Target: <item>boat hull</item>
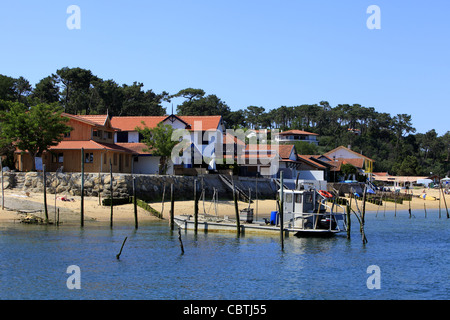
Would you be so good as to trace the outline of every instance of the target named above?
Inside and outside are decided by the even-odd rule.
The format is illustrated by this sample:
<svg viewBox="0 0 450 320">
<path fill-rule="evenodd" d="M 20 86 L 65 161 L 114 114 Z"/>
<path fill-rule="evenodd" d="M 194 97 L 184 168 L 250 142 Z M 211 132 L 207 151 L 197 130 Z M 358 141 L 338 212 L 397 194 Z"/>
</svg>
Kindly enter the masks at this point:
<svg viewBox="0 0 450 320">
<path fill-rule="evenodd" d="M 237 227 L 235 222 L 230 222 L 222 221 L 218 222 L 212 221 L 198 221 L 198 232 L 216 232 L 237 233 Z M 275 235 L 280 234 L 280 227 L 273 225 L 267 225 L 255 223 L 240 223 L 240 232 L 246 234 L 260 234 Z M 286 227 L 283 230 L 287 236 L 290 234 L 301 236 L 329 236 L 340 232 L 342 230 L 316 229 L 305 229 Z M 195 224 L 194 220 L 190 220 L 188 216 L 175 216 L 174 219 L 175 223 L 182 229 L 187 230 L 195 230 Z"/>
</svg>

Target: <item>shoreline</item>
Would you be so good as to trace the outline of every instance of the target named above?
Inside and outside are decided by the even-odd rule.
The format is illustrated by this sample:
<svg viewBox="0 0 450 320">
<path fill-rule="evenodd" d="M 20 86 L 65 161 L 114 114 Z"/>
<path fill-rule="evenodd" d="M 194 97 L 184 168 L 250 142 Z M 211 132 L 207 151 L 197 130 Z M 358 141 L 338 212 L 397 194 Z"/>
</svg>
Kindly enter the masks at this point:
<svg viewBox="0 0 450 320">
<path fill-rule="evenodd" d="M 30 214 L 44 218 L 43 193 L 27 193 L 15 190 L 5 190 L 5 210 L 0 210 L 0 223 L 17 221 L 26 216 L 26 213 L 20 213 L 19 210 L 32 211 L 40 210 L 40 212 L 34 212 Z M 99 205 L 98 197 L 84 197 L 84 210 L 85 222 L 110 222 L 110 207 Z M 56 202 L 56 206 L 60 211 L 60 223 L 80 223 L 80 196 L 67 197 L 72 201 L 62 201 L 58 195 Z M 428 211 L 438 209 L 441 201 L 441 215 L 446 218 L 446 208 L 443 200 L 424 200 L 414 196 L 411 202 L 411 212 L 418 211 L 424 212 L 424 205 Z M 113 206 L 113 223 L 128 223 L 134 226 L 134 213 L 133 204 Z M 276 211 L 276 200 L 259 200 L 253 202 L 250 206 L 254 211 L 255 219 L 269 218 L 272 211 Z M 388 211 L 409 211 L 409 202 L 405 201 L 397 206 L 392 202 L 385 202 L 380 206 L 366 202 L 366 214 Z M 231 217 L 235 215 L 233 200 L 220 200 L 217 206 L 217 215 L 222 217 L 226 215 Z M 175 214 L 193 214 L 194 206 L 194 200 L 175 201 Z M 164 222 L 169 220 L 170 201 L 165 201 L 164 205 L 160 202 L 149 203 L 150 206 L 159 212 L 163 211 Z M 199 213 L 216 214 L 216 208 L 211 199 L 199 202 Z M 159 221 L 161 220 L 138 206 L 138 222 Z M 55 194 L 47 194 L 47 204 L 49 220 L 54 221 L 55 215 Z M 438 189 L 427 189 L 427 195 L 438 197 Z M 249 207 L 248 203 L 238 201 L 239 210 Z M 450 195 L 445 195 L 448 210 L 450 205 Z M 416 196 L 421 194 L 420 190 L 414 190 Z M 353 199 L 351 207 L 357 211 Z M 361 209 L 362 201 L 358 201 L 358 205 Z"/>
</svg>

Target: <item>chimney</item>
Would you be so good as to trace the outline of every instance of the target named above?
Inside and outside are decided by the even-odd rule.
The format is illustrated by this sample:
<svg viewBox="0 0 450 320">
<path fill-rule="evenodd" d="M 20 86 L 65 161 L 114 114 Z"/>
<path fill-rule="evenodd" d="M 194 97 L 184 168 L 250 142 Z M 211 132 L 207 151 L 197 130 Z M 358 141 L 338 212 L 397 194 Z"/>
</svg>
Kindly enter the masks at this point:
<svg viewBox="0 0 450 320">
<path fill-rule="evenodd" d="M 351 145 L 349 143 L 348 148 L 349 149 L 351 150 Z"/>
</svg>

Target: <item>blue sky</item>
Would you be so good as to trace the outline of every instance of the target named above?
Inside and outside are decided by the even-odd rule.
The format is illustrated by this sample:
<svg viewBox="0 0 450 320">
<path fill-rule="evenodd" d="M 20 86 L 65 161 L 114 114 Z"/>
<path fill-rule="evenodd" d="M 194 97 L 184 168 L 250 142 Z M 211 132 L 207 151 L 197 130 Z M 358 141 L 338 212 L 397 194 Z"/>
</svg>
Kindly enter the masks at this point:
<svg viewBox="0 0 450 320">
<path fill-rule="evenodd" d="M 64 66 L 85 68 L 104 79 L 112 79 L 121 84 L 136 81 L 144 83 L 145 87 L 158 93 L 164 90 L 172 94 L 187 87 L 202 88 L 209 94 L 216 94 L 234 110 L 245 108 L 250 105 L 262 106 L 268 110 L 284 105 L 288 106 L 329 101 L 331 105 L 357 103 L 393 115 L 401 113 L 411 114 L 417 133 L 435 129 L 440 136 L 450 129 L 450 1 L 429 1 L 333 0 L 299 1 L 230 0 L 100 1 L 62 0 L 32 1 L 26 0 L 10 1 L 0 0 L 0 73 L 13 77 L 24 76 L 33 84 Z M 69 30 L 65 24 L 69 16 L 66 12 L 68 5 L 78 5 L 81 10 L 81 30 Z M 365 26 L 370 14 L 365 13 L 369 5 L 377 5 L 381 10 L 381 30 L 370 30 Z M 174 100 L 175 107 L 181 100 Z"/>
</svg>

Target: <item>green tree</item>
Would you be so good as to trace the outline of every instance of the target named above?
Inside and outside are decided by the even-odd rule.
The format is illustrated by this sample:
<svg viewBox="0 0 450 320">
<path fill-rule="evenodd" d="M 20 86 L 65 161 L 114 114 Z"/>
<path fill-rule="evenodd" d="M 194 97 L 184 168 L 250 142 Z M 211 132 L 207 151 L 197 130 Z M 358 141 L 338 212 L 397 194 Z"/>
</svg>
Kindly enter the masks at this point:
<svg viewBox="0 0 450 320">
<path fill-rule="evenodd" d="M 65 124 L 69 120 L 61 116 L 62 110 L 59 106 L 54 105 L 42 104 L 35 105 L 28 108 L 23 104 L 15 102 L 9 104 L 8 111 L 1 112 L 0 117 L 0 124 L 1 128 L 0 133 L 5 142 L 14 144 L 20 150 L 29 154 L 32 159 L 32 170 L 35 170 L 35 158 L 40 155 L 50 147 L 58 144 L 63 138 L 65 133 L 68 133 L 73 129 Z"/>
<path fill-rule="evenodd" d="M 90 70 L 79 68 L 73 68 L 65 67 L 56 71 L 57 76 L 56 79 L 61 86 L 61 101 L 64 107 L 65 112 L 73 114 L 82 114 L 84 111 L 87 115 L 90 113 L 91 83 L 97 79 Z"/>
<path fill-rule="evenodd" d="M 418 164 L 417 157 L 413 156 L 414 155 L 410 155 L 405 157 L 401 163 L 397 172 L 398 175 L 407 176 L 413 176 L 417 175 L 419 169 L 418 168 Z"/>
<path fill-rule="evenodd" d="M 10 101 L 14 101 L 15 99 L 15 91 L 14 87 L 15 83 L 15 79 L 11 77 L 3 75 L 0 74 L 0 100 Z"/>
<path fill-rule="evenodd" d="M 47 103 L 51 104 L 52 103 L 59 102 L 60 97 L 59 94 L 59 88 L 57 84 L 56 75 L 51 75 L 40 80 L 36 85 L 32 93 L 32 97 L 37 99 L 41 103 Z"/>
<path fill-rule="evenodd" d="M 142 142 L 149 147 L 143 151 L 152 152 L 152 155 L 156 156 L 160 156 L 160 174 L 166 174 L 168 167 L 168 160 L 174 147 L 180 142 L 178 141 L 172 141 L 172 134 L 174 130 L 172 126 L 160 123 L 154 128 L 148 128 L 143 121 L 144 128 L 142 129 L 136 126 L 136 130 L 143 136 Z"/>
<path fill-rule="evenodd" d="M 116 114 L 119 116 L 160 116 L 165 115 L 165 109 L 161 105 L 161 100 L 166 99 L 169 95 L 165 92 L 159 95 L 155 94 L 152 90 L 145 91 L 142 89 L 144 85 L 141 83 L 135 82 L 130 86 L 125 84 L 122 86 L 123 102 L 120 114 Z"/>
</svg>

